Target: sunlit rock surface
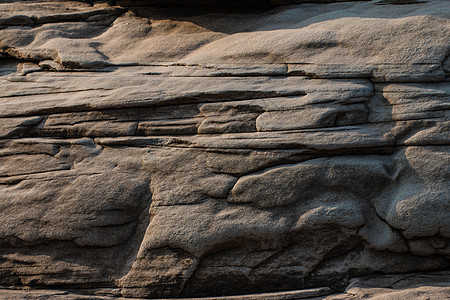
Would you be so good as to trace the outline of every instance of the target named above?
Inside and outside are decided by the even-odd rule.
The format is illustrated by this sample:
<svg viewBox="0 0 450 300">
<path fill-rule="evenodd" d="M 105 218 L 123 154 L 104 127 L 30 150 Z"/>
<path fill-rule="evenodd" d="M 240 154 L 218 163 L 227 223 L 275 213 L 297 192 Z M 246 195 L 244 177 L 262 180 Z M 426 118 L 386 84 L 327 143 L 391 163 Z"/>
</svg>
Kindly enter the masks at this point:
<svg viewBox="0 0 450 300">
<path fill-rule="evenodd" d="M 223 3 L 164 1 L 1 1 L 0 10 L 0 299 L 88 299 L 222 296 L 306 289 L 304 297 L 370 298 L 415 299 L 448 295 L 450 246 L 449 162 L 450 26 L 448 1 L 375 1 L 289 4 L 306 1 L 241 1 L 239 6 L 223 8 Z"/>
</svg>

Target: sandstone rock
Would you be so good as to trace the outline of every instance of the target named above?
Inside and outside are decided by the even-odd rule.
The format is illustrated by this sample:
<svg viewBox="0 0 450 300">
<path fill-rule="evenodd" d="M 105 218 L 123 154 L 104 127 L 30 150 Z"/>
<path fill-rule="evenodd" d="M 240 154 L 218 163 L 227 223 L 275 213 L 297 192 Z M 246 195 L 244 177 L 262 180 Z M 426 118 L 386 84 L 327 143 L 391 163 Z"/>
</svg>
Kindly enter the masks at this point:
<svg viewBox="0 0 450 300">
<path fill-rule="evenodd" d="M 392 299 L 445 297 L 448 293 L 448 271 L 450 255 L 449 156 L 450 32 L 448 3 L 444 0 L 399 2 L 371 1 L 332 3 L 304 3 L 300 1 L 231 1 L 233 8 L 221 9 L 222 1 L 182 1 L 146 1 L 29 1 L 0 2 L 0 249 L 0 299 L 89 299 L 189 297 L 235 295 L 216 299 L 287 299 L 306 297 Z"/>
<path fill-rule="evenodd" d="M 209 300 L 236 300 L 240 299 L 247 300 L 275 300 L 306 299 L 315 300 L 324 299 L 328 300 L 365 299 L 403 299 L 407 298 L 422 299 L 443 299 L 448 298 L 448 282 L 449 276 L 448 272 L 433 272 L 428 274 L 422 273 L 372 276 L 366 277 L 354 278 L 344 293 L 336 293 L 328 287 L 323 287 L 291 291 L 253 294 L 234 296 L 205 297 L 200 299 Z M 116 299 L 120 293 L 117 289 L 111 288 L 112 289 L 64 290 L 46 290 L 42 289 L 38 290 L 26 289 L 0 289 L 0 299 L 42 299 L 42 298 L 54 300 L 65 299 L 100 299 L 109 300 Z M 137 298 L 121 298 L 119 299 L 139 299 Z M 183 298 L 187 300 L 192 300 L 196 298 Z"/>
</svg>

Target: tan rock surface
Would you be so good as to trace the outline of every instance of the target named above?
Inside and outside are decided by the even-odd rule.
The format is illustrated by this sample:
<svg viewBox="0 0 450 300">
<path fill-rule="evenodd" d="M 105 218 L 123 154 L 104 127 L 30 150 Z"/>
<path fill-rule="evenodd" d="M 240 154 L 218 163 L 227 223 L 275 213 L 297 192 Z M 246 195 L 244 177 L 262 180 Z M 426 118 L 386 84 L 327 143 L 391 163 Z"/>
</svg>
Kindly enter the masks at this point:
<svg viewBox="0 0 450 300">
<path fill-rule="evenodd" d="M 404 287 L 391 283 L 410 275 L 387 275 L 378 282 L 361 276 L 437 271 L 449 268 L 450 249 L 449 162 L 450 26 L 448 1 L 442 0 L 396 5 L 378 1 L 298 4 L 266 10 L 243 8 L 225 10 L 217 6 L 201 7 L 157 6 L 129 1 L 61 1 L 33 0 L 0 2 L 0 223 L 0 295 L 5 299 L 75 299 L 131 297 L 151 298 L 216 296 L 261 293 L 326 287 L 331 299 L 370 299 L 441 298 L 448 294 L 448 272 L 424 273 Z M 421 277 L 431 279 L 422 285 Z"/>
</svg>

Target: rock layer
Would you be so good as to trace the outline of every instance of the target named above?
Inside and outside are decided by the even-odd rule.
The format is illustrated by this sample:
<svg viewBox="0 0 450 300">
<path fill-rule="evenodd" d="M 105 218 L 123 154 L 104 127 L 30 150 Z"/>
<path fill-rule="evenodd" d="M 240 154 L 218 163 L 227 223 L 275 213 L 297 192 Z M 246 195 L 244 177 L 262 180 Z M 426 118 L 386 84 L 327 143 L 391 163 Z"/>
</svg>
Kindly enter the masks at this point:
<svg viewBox="0 0 450 300">
<path fill-rule="evenodd" d="M 293 5 L 255 14 L 217 13 L 198 8 L 182 9 L 108 2 L 88 3 L 73 1 L 11 1 L 0 3 L 0 220 L 0 286 L 90 290 L 98 294 L 129 297 L 187 297 L 244 294 L 327 286 L 342 292 L 353 277 L 383 273 L 403 273 L 446 269 L 450 256 L 449 158 L 449 130 L 450 16 L 446 0 L 404 5 L 379 5 L 378 1 L 342 3 Z"/>
</svg>

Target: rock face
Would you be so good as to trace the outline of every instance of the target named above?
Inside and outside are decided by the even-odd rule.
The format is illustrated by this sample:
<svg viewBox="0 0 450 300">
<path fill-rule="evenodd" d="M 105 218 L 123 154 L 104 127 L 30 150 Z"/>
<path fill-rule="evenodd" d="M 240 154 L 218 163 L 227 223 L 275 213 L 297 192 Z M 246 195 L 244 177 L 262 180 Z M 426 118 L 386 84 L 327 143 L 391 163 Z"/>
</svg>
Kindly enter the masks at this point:
<svg viewBox="0 0 450 300">
<path fill-rule="evenodd" d="M 449 265 L 450 247 L 449 160 L 450 28 L 448 0 L 401 4 L 383 1 L 291 5 L 257 13 L 223 13 L 212 7 L 154 7 L 154 1 L 138 5 L 129 1 L 92 2 L 29 0 L 0 2 L 0 286 L 82 290 L 110 297 L 196 297 L 268 292 L 327 286 L 337 291 L 345 290 L 350 278 L 385 273 L 403 273 L 446 269 Z M 377 298 L 377 292 L 352 285 L 347 290 L 360 296 Z M 442 272 L 436 298 L 448 291 L 439 289 L 449 283 L 448 272 Z M 401 300 L 417 294 L 396 294 Z M 408 292 L 422 294 L 421 288 Z"/>
</svg>

